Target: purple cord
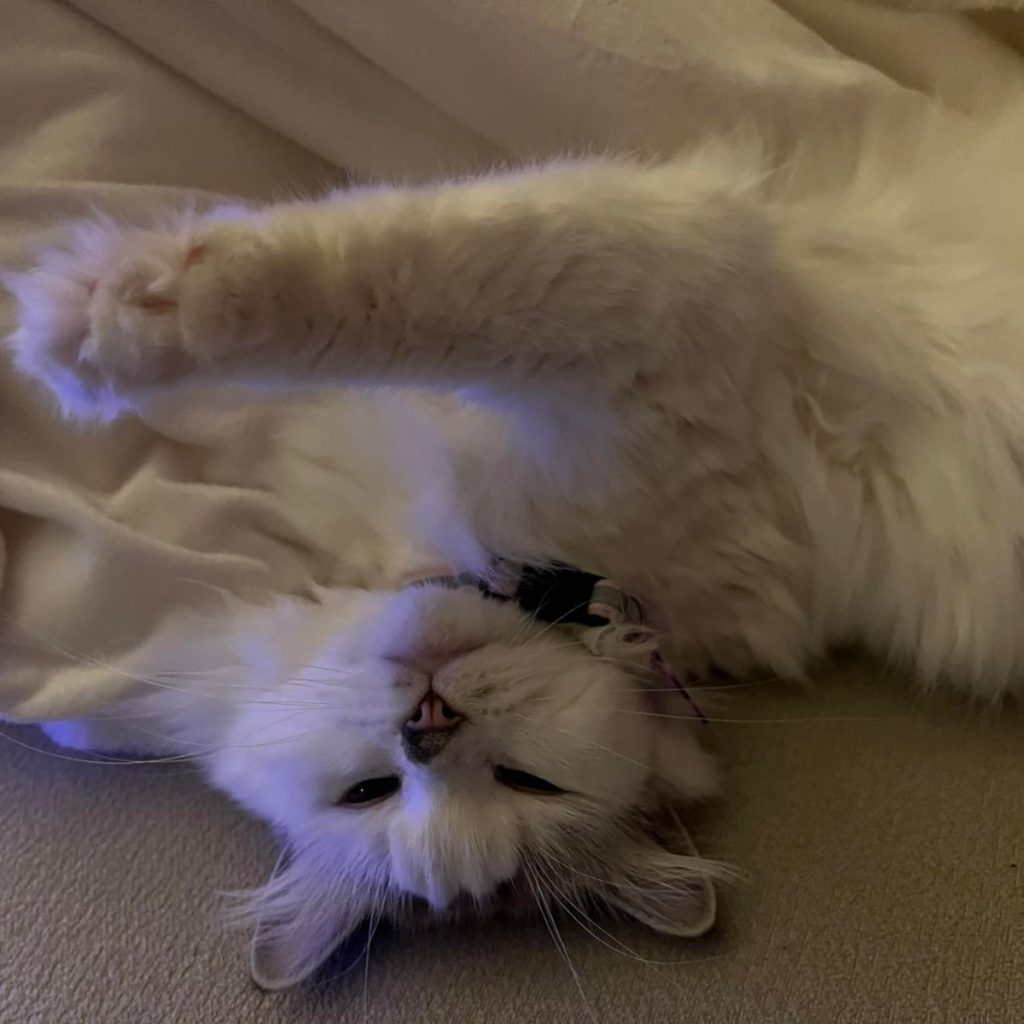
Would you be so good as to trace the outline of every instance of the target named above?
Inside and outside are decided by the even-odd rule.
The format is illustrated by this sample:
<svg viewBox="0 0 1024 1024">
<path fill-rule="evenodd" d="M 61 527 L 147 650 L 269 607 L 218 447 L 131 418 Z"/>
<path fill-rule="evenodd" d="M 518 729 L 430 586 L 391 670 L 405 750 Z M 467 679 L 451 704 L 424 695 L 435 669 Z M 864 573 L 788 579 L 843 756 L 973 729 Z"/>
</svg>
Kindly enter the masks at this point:
<svg viewBox="0 0 1024 1024">
<path fill-rule="evenodd" d="M 708 720 L 693 697 L 689 689 L 664 660 L 660 653 L 656 651 L 652 657 L 652 664 L 664 674 L 672 684 L 681 694 L 693 710 L 700 721 L 708 725 Z"/>
</svg>

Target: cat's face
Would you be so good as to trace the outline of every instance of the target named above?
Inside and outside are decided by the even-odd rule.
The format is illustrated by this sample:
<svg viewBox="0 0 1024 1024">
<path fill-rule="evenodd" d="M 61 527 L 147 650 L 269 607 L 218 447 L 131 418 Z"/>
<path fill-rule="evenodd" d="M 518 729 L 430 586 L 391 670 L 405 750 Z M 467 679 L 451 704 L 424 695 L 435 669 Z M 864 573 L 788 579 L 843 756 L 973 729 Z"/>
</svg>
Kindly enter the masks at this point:
<svg viewBox="0 0 1024 1024">
<path fill-rule="evenodd" d="M 255 972 L 263 984 L 281 986 L 305 976 L 364 919 L 431 908 L 437 914 L 604 888 L 600 896 L 663 929 L 687 934 L 706 910 L 698 865 L 651 834 L 651 821 L 668 801 L 703 796 L 713 787 L 711 765 L 653 684 L 646 685 L 627 657 L 595 657 L 575 632 L 539 623 L 516 608 L 468 592 L 425 586 L 388 594 L 327 594 L 319 607 L 288 605 L 249 640 L 248 655 L 255 669 L 278 681 L 273 692 L 245 705 L 214 764 L 214 781 L 287 833 L 292 859 L 260 896 L 264 908 Z M 659 865 L 662 876 L 655 888 L 642 880 Z"/>
</svg>

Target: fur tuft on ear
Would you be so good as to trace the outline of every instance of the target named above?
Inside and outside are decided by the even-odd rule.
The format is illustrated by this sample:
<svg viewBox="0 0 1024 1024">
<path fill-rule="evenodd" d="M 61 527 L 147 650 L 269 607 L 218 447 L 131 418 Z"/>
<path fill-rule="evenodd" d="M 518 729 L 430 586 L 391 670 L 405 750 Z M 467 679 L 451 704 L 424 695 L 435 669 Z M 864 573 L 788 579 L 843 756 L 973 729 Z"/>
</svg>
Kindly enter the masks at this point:
<svg viewBox="0 0 1024 1024">
<path fill-rule="evenodd" d="M 699 728 L 690 724 L 695 715 L 689 706 L 676 692 L 665 693 L 653 692 L 650 696 L 655 715 L 651 720 L 653 732 L 651 766 L 654 771 L 652 784 L 658 793 L 671 804 L 681 801 L 701 801 L 715 795 L 719 789 L 719 771 L 714 756 L 701 747 L 698 737 Z"/>
<path fill-rule="evenodd" d="M 255 925 L 250 954 L 251 977 L 259 987 L 271 991 L 286 989 L 308 978 L 347 942 L 352 944 L 349 960 L 352 964 L 364 955 L 370 937 L 364 925 L 374 910 L 367 892 L 368 886 L 332 877 L 322 869 L 323 861 L 312 848 L 293 855 L 282 853 L 268 882 L 259 889 L 238 895 L 239 903 L 232 920 L 237 925 Z"/>
<path fill-rule="evenodd" d="M 614 864 L 616 870 L 596 894 L 612 907 L 663 934 L 681 937 L 698 937 L 707 933 L 716 922 L 717 902 L 714 881 L 732 875 L 727 867 L 700 857 L 688 833 L 675 813 L 666 813 L 656 836 L 645 829 L 634 834 L 620 849 Z"/>
</svg>

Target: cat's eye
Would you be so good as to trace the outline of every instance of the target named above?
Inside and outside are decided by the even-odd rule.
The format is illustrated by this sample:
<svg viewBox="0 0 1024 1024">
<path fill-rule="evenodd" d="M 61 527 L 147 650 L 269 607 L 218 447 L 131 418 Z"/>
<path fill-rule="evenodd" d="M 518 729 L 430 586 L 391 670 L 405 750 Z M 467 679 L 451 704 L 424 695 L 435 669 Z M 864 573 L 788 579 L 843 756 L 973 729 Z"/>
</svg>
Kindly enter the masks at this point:
<svg viewBox="0 0 1024 1024">
<path fill-rule="evenodd" d="M 501 784 L 524 792 L 549 795 L 561 794 L 565 792 L 562 788 L 544 779 L 530 773 L 520 770 L 498 765 L 494 767 L 494 777 Z"/>
<path fill-rule="evenodd" d="M 400 779 L 396 776 L 386 776 L 361 781 L 348 789 L 338 802 L 338 806 L 364 806 L 381 801 L 394 794 L 400 787 Z"/>
</svg>

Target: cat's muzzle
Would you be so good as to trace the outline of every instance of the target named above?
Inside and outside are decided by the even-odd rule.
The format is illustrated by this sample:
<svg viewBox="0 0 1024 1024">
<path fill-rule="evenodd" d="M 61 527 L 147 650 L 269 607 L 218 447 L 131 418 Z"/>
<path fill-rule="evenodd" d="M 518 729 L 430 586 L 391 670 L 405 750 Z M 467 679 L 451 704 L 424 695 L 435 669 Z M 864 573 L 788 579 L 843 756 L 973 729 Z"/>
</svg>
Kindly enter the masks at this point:
<svg viewBox="0 0 1024 1024">
<path fill-rule="evenodd" d="M 463 721 L 463 717 L 455 711 L 438 695 L 430 690 L 423 698 L 413 714 L 401 729 L 403 747 L 407 757 L 414 762 L 425 764 L 438 755 L 447 745 Z"/>
</svg>

